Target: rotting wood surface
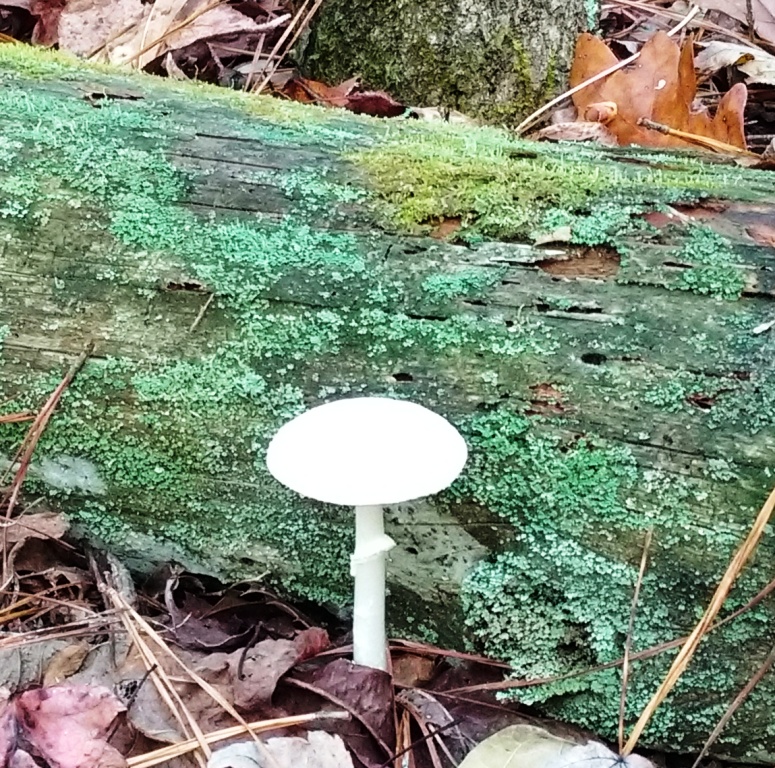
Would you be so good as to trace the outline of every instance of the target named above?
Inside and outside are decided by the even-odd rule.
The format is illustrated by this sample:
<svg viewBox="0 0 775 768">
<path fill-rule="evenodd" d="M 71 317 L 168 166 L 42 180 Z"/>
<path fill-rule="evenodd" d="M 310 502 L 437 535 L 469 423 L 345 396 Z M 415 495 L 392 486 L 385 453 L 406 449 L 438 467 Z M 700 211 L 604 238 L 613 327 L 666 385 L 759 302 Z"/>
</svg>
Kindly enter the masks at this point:
<svg viewBox="0 0 775 768">
<path fill-rule="evenodd" d="M 31 65 L 5 52 L 1 79 L 0 232 L 0 400 L 4 414 L 39 407 L 71 360 L 92 340 L 96 353 L 71 387 L 41 442 L 29 489 L 68 509 L 79 527 L 141 568 L 171 559 L 230 578 L 263 577 L 296 595 L 335 606 L 348 602 L 352 513 L 301 501 L 277 486 L 263 468 L 263 450 L 277 427 L 306 406 L 355 393 L 408 397 L 434 408 L 458 424 L 472 449 L 468 472 L 448 494 L 389 512 L 389 533 L 399 542 L 390 563 L 393 630 L 457 646 L 467 639 L 513 663 L 519 675 L 542 676 L 584 669 L 620 656 L 645 529 L 654 527 L 654 545 L 635 633 L 635 650 L 680 636 L 692 623 L 773 483 L 775 396 L 772 378 L 775 185 L 768 174 L 709 165 L 703 192 L 667 208 L 643 192 L 623 224 L 610 224 L 611 210 L 623 211 L 625 197 L 563 212 L 578 233 L 595 225 L 603 233 L 541 246 L 482 238 L 471 247 L 406 233 L 387 223 L 380 195 L 388 195 L 373 160 L 384 144 L 472 141 L 451 130 L 383 123 L 135 78 L 77 70 L 43 56 Z M 769 650 L 771 611 L 765 604 L 711 638 L 671 703 L 658 716 L 645 742 L 685 750 L 703 742 L 723 707 Z M 602 733 L 613 727 L 618 699 L 615 671 L 530 691 L 553 712 Z M 673 173 L 689 190 L 700 171 L 667 154 L 560 149 L 562 164 L 587 163 L 590 173 L 620 167 L 623 189 L 640 167 Z M 764 681 L 718 752 L 771 761 L 775 746 L 768 735 L 770 686 Z M 775 549 L 768 539 L 734 595 L 738 608 L 771 578 Z M 636 666 L 629 702 L 631 717 L 650 695 L 669 657 Z M 0 424 L 0 449 L 9 458 L 25 429 L 23 424 Z M 553 215 L 561 238 L 563 210 L 536 211 L 534 227 L 547 233 Z M 515 148 L 539 171 L 555 150 Z M 493 205 L 519 206 L 520 188 Z M 461 216 L 440 198 L 439 218 Z"/>
</svg>

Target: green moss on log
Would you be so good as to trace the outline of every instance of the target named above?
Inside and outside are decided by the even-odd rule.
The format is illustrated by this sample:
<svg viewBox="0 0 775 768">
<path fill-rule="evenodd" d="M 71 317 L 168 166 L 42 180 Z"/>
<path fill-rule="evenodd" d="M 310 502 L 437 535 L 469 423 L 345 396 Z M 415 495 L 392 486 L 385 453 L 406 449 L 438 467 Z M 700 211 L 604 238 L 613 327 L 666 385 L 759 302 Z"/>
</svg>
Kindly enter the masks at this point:
<svg viewBox="0 0 775 768">
<path fill-rule="evenodd" d="M 412 106 L 445 106 L 494 123 L 514 125 L 557 93 L 567 76 L 576 34 L 584 28 L 588 15 L 581 0 L 550 8 L 537 3 L 482 0 L 464 5 L 446 0 L 347 0 L 332 0 L 322 9 L 304 53 L 304 65 L 313 77 L 336 83 L 359 74 L 370 87 L 383 89 Z"/>
</svg>

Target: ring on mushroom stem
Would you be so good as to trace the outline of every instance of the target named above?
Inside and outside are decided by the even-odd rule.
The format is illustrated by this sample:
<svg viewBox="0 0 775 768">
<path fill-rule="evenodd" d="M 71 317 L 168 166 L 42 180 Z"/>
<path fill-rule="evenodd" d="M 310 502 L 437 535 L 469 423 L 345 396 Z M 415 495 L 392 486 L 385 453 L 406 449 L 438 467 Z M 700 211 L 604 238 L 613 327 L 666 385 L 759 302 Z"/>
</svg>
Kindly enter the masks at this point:
<svg viewBox="0 0 775 768">
<path fill-rule="evenodd" d="M 385 556 L 395 543 L 384 531 L 383 508 L 437 493 L 446 488 L 458 477 L 467 460 L 467 445 L 458 431 L 441 416 L 415 403 L 383 397 L 360 397 L 335 401 L 311 409 L 282 426 L 270 443 L 267 453 L 267 468 L 279 482 L 303 496 L 323 502 L 355 507 L 355 550 L 351 558 L 351 573 L 354 578 L 353 633 L 353 658 L 357 664 L 387 670 L 385 620 Z"/>
</svg>

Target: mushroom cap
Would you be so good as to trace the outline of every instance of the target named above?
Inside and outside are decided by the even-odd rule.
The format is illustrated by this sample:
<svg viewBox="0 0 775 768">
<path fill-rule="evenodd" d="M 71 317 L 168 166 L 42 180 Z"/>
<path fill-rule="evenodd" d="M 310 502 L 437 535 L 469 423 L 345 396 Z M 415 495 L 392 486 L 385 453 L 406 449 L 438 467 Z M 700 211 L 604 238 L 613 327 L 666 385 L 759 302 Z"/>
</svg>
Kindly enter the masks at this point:
<svg viewBox="0 0 775 768">
<path fill-rule="evenodd" d="M 360 397 L 335 401 L 310 409 L 284 425 L 270 442 L 267 453 L 267 465 L 270 472 L 279 482 L 306 497 L 333 504 L 354 506 L 389 505 L 434 494 L 449 486 L 461 472 L 467 459 L 467 445 L 458 431 L 443 417 L 415 403 L 382 397 Z"/>
</svg>

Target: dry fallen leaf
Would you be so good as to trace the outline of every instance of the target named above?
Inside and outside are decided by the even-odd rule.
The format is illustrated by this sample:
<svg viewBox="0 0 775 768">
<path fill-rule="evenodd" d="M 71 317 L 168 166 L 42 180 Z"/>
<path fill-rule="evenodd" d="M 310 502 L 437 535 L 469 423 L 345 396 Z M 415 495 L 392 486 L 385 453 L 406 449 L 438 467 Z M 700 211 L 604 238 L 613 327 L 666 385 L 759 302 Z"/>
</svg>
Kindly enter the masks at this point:
<svg viewBox="0 0 775 768">
<path fill-rule="evenodd" d="M 167 53 L 216 36 L 244 32 L 260 33 L 260 24 L 228 5 L 211 6 L 212 0 L 157 0 L 153 3 L 146 3 L 141 0 L 69 0 L 57 18 L 53 14 L 47 23 L 47 30 L 55 23 L 57 32 L 54 36 L 61 47 L 82 55 L 91 55 L 98 51 L 101 57 L 113 63 L 137 63 L 140 69 Z"/>
<path fill-rule="evenodd" d="M 340 737 L 320 731 L 310 731 L 305 738 L 297 737 L 282 737 L 267 739 L 266 748 L 281 768 L 353 768 L 353 762 Z M 261 759 L 255 744 L 251 742 L 240 742 L 218 750 L 213 753 L 207 764 L 207 768 L 263 768 L 267 764 Z"/>
<path fill-rule="evenodd" d="M 603 745 L 595 742 L 580 744 L 558 737 L 539 727 L 519 724 L 507 727 L 484 740 L 466 756 L 458 768 L 575 768 L 582 765 L 586 768 L 610 768 L 615 765 L 624 768 L 655 768 L 651 762 L 639 756 L 620 758 Z"/>
<path fill-rule="evenodd" d="M 352 78 L 333 87 L 320 82 L 297 76 L 287 81 L 281 90 L 286 97 L 302 103 L 316 103 L 324 106 L 345 108 L 357 114 L 365 114 L 376 117 L 397 117 L 406 113 L 407 108 L 383 91 L 360 91 L 360 78 Z"/>
<path fill-rule="evenodd" d="M 753 16 L 755 30 L 763 39 L 775 45 L 775 2 L 771 0 L 696 0 L 696 5 L 703 9 L 720 11 L 742 23 L 747 24 L 749 16 L 749 1 L 751 15 Z"/>
<path fill-rule="evenodd" d="M 21 694 L 14 702 L 17 722 L 23 731 L 26 740 L 47 762 L 52 768 L 124 768 L 126 762 L 117 750 L 108 744 L 104 739 L 115 716 L 126 708 L 107 688 L 87 686 L 55 686 L 48 688 L 33 689 Z"/>
<path fill-rule="evenodd" d="M 732 66 L 746 75 L 746 83 L 755 83 L 775 85 L 775 57 L 760 49 L 739 44 L 720 41 L 711 41 L 696 57 L 695 64 L 698 71 L 705 75 L 711 75 L 723 68 Z"/>
<path fill-rule="evenodd" d="M 13 708 L 8 704 L 9 696 L 9 691 L 4 688 L 0 688 L 0 766 L 5 766 L 9 764 L 9 759 L 16 748 L 17 728 L 17 724 L 14 715 Z"/>
<path fill-rule="evenodd" d="M 572 97 L 580 116 L 599 118 L 622 145 L 637 144 L 643 146 L 688 148 L 694 145 L 685 139 L 652 131 L 639 124 L 644 119 L 671 129 L 703 137 L 744 150 L 746 146 L 743 121 L 747 92 L 745 85 L 737 83 L 721 100 L 713 117 L 707 109 L 695 106 L 696 82 L 691 38 L 680 48 L 665 32 L 659 32 L 643 46 L 640 58 L 629 67 L 618 71 L 582 89 Z M 618 59 L 603 41 L 588 33 L 579 36 L 569 83 L 574 87 L 616 64 Z"/>
<path fill-rule="evenodd" d="M 67 531 L 69 526 L 66 520 L 60 513 L 47 511 L 19 516 L 11 520 L 6 527 L 6 542 L 10 545 L 24 542 L 30 539 L 60 539 Z"/>
<path fill-rule="evenodd" d="M 69 677 L 80 669 L 90 650 L 90 646 L 83 642 L 78 642 L 59 650 L 51 659 L 46 668 L 43 678 L 43 686 L 48 687 L 62 683 Z"/>
</svg>

